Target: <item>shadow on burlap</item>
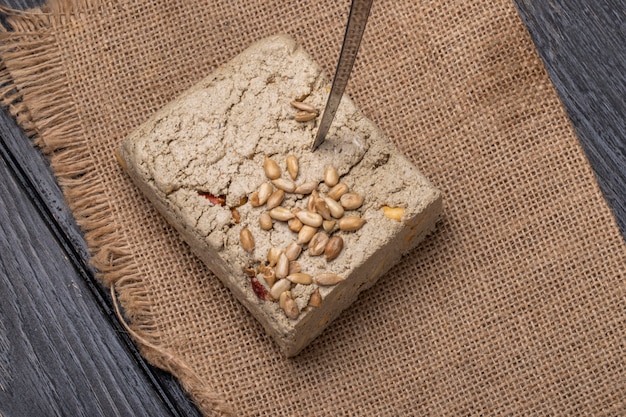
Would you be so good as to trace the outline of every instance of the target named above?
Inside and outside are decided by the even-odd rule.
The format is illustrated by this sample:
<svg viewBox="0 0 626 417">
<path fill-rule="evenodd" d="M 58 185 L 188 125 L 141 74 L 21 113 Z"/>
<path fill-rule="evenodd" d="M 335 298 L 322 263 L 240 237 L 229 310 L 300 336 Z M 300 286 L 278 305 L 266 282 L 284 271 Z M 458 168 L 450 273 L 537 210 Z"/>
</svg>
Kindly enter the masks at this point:
<svg viewBox="0 0 626 417">
<path fill-rule="evenodd" d="M 256 40 L 277 33 L 291 33 L 331 74 L 340 47 L 350 2 L 150 1 L 56 0 L 43 10 L 8 14 L 13 31 L 1 35 L 3 101 L 50 158 L 54 170 L 91 249 L 104 286 L 113 286 L 136 339 L 147 359 L 175 374 L 205 414 L 226 414 L 231 407 L 244 416 L 543 414 L 617 414 L 624 410 L 626 303 L 624 295 L 625 244 L 533 45 L 510 0 L 376 2 L 348 91 L 359 105 L 445 194 L 445 214 L 438 230 L 374 286 L 295 359 L 285 360 L 260 326 L 199 261 L 139 193 L 118 166 L 113 153 L 122 138 L 164 104 Z"/>
</svg>

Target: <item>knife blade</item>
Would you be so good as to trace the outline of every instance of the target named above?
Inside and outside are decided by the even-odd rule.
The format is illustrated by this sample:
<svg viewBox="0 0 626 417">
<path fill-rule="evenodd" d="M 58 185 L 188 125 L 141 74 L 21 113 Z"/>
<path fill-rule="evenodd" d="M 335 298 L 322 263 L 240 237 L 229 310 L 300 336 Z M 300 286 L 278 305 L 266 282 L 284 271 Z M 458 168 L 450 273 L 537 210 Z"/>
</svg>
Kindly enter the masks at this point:
<svg viewBox="0 0 626 417">
<path fill-rule="evenodd" d="M 329 96 L 320 123 L 315 139 L 312 146 L 312 151 L 314 151 L 323 143 L 334 118 L 349 79 L 351 71 L 357 55 L 361 41 L 367 22 L 373 0 L 353 0 L 351 6 L 341 51 Z"/>
</svg>

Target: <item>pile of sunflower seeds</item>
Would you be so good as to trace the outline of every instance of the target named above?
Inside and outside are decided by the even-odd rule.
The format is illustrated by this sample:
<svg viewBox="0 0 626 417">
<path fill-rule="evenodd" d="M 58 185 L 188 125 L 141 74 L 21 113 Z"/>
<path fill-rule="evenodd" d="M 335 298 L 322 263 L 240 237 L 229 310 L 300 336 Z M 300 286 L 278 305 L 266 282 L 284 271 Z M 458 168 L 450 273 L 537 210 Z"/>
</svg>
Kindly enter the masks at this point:
<svg viewBox="0 0 626 417">
<path fill-rule="evenodd" d="M 366 220 L 357 215 L 344 215 L 349 211 L 356 210 L 362 206 L 365 198 L 361 195 L 350 191 L 345 183 L 340 182 L 340 178 L 336 168 L 331 165 L 326 166 L 323 181 L 318 182 L 296 183 L 300 168 L 298 157 L 289 154 L 286 158 L 286 176 L 274 159 L 265 156 L 263 166 L 267 181 L 248 197 L 248 202 L 254 207 L 265 207 L 259 218 L 259 226 L 261 230 L 268 231 L 274 227 L 275 222 L 285 222 L 294 235 L 294 239 L 284 248 L 270 247 L 266 257 L 266 262 L 255 268 L 247 268 L 246 273 L 252 277 L 261 276 L 269 290 L 266 294 L 257 295 L 271 301 L 277 301 L 287 317 L 295 320 L 301 313 L 291 293 L 292 287 L 298 284 L 316 286 L 309 299 L 308 306 L 313 307 L 319 306 L 322 301 L 318 286 L 331 286 L 340 283 L 344 278 L 330 271 L 312 273 L 302 270 L 298 259 L 304 252 L 309 256 L 324 256 L 327 262 L 331 262 L 341 254 L 344 248 L 344 242 L 340 232 L 355 232 L 365 224 Z M 255 245 L 252 232 L 247 228 L 243 228 L 240 233 L 240 244 L 245 251 L 253 253 Z M 288 193 L 296 194 L 305 203 L 303 207 L 287 208 L 283 204 Z M 319 188 L 322 182 L 328 190 L 324 196 Z"/>
</svg>

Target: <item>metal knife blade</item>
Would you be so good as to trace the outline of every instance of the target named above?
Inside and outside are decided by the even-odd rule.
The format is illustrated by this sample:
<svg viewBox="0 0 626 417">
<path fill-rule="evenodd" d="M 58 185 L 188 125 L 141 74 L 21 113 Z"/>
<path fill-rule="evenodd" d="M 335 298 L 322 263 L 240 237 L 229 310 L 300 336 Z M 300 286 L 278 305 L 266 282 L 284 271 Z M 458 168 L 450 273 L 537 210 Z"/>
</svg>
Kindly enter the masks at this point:
<svg viewBox="0 0 626 417">
<path fill-rule="evenodd" d="M 360 44 L 367 22 L 373 0 L 353 0 L 351 6 L 346 30 L 339 59 L 332 86 L 320 123 L 316 136 L 312 146 L 312 151 L 315 151 L 324 141 L 327 133 L 337 112 L 338 107 L 348 82 L 353 65 L 355 61 Z"/>
</svg>

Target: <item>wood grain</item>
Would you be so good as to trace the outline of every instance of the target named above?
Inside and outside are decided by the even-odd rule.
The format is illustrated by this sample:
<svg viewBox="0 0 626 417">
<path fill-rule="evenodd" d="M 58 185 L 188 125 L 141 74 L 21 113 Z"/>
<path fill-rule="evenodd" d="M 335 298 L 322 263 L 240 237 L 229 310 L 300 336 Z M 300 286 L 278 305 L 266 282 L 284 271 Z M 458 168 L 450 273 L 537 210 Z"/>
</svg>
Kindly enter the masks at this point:
<svg viewBox="0 0 626 417">
<path fill-rule="evenodd" d="M 143 360 L 112 312 L 110 298 L 95 281 L 92 270 L 88 267 L 85 243 L 68 210 L 45 160 L 3 110 L 0 114 L 0 234 L 0 367 L 0 416 L 60 415 L 115 416 L 196 416 L 200 414 L 173 377 L 150 366 Z"/>
<path fill-rule="evenodd" d="M 18 187 L 0 189 L 0 203 L 14 208 L 19 200 L 20 211 L 6 209 L 23 223 L 16 229 L 1 211 L 2 237 L 7 236 L 1 249 L 0 294 L 11 291 L 14 296 L 26 296 L 31 310 L 27 316 L 17 309 L 12 316 L 0 310 L 4 328 L 0 324 L 0 351 L 5 352 L 3 339 L 14 355 L 26 357 L 12 373 L 10 379 L 13 383 L 4 390 L 2 380 L 3 362 L 11 362 L 8 355 L 0 354 L 0 416 L 43 415 L 116 415 L 201 416 L 175 378 L 146 363 L 113 313 L 110 297 L 95 280 L 94 271 L 88 266 L 88 251 L 82 233 L 76 224 L 45 158 L 17 126 L 3 108 L 0 112 L 0 151 L 4 163 L 1 177 L 6 185 L 13 183 Z M 17 252 L 31 251 L 44 241 L 44 246 L 53 252 L 35 263 L 28 257 L 10 257 L 4 247 L 21 249 Z M 36 312 L 35 308 L 42 309 L 58 320 L 63 331 L 54 338 L 41 336 L 41 328 L 47 328 L 48 317 Z M 61 386 L 68 398 L 38 396 L 22 402 L 17 393 L 59 391 Z M 1 0 L 2 4 L 19 9 L 35 8 L 41 0 Z M 29 378 L 43 364 L 51 368 L 38 371 L 48 379 Z M 73 329 L 71 339 L 63 341 L 64 329 Z M 31 413 L 37 406 L 50 411 L 45 413 Z M 21 280 L 25 288 L 19 291 L 13 288 Z M 73 390 L 67 392 L 68 381 L 75 381 Z M 27 317 L 36 321 L 27 325 L 21 322 Z M 54 407 L 63 407 L 63 413 L 52 412 Z M 40 291 L 25 291 L 33 284 Z M 97 378 L 102 371 L 108 379 Z M 27 303 L 21 299 L 13 304 Z M 68 354 L 72 361 L 65 361 Z"/>
<path fill-rule="evenodd" d="M 568 113 L 582 145 L 595 172 L 599 184 L 614 213 L 622 234 L 626 235 L 626 0 L 560 0 L 556 1 L 516 0 L 519 12 L 528 28 L 550 76 Z"/>
<path fill-rule="evenodd" d="M 0 174 L 4 180 L 0 186 L 0 216 L 3 220 L 0 225 L 0 300 L 0 408 L 3 415 L 86 415 L 108 416 L 129 415 L 145 416 L 158 415 L 169 415 L 167 407 L 152 387 L 151 383 L 117 336 L 108 316 L 96 305 L 93 294 L 43 220 L 28 198 L 23 192 L 3 159 L 0 165 Z"/>
</svg>

